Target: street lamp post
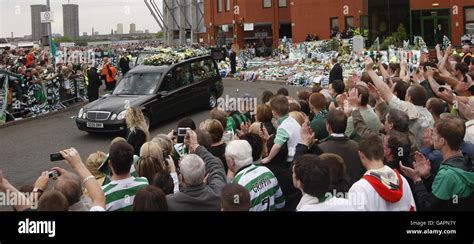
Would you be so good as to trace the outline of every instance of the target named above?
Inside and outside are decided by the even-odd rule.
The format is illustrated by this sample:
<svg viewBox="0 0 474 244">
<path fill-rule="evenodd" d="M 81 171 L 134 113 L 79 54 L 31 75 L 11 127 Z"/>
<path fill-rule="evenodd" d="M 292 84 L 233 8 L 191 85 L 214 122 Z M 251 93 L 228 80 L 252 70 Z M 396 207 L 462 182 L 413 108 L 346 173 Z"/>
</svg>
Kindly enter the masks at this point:
<svg viewBox="0 0 474 244">
<path fill-rule="evenodd" d="M 47 25 L 48 39 L 50 51 L 51 53 L 52 43 L 52 35 L 51 22 L 48 22 Z M 50 4 L 50 0 L 46 0 L 47 10 L 48 12 L 51 11 Z"/>
</svg>

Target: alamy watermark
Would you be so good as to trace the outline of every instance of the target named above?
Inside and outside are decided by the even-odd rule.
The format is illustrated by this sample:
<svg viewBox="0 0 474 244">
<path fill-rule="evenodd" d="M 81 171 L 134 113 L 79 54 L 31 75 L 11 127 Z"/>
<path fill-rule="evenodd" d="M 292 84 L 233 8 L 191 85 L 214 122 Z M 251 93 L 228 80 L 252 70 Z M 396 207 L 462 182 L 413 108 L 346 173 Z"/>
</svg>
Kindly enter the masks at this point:
<svg viewBox="0 0 474 244">
<path fill-rule="evenodd" d="M 250 112 L 251 115 L 256 115 L 257 111 L 258 101 L 258 99 L 253 97 L 230 97 L 229 95 L 225 95 L 225 97 L 222 97 L 217 100 L 217 108 L 224 111 L 229 112 L 237 111 L 242 112 Z"/>
<path fill-rule="evenodd" d="M 19 221 L 18 224 L 18 233 L 21 234 L 45 234 L 49 237 L 55 237 L 56 232 L 55 229 L 55 221 L 39 221 L 29 220 L 29 218 L 27 218 L 23 221 Z"/>
<path fill-rule="evenodd" d="M 22 193 L 24 192 L 13 192 L 8 190 L 5 192 L 0 192 L 0 206 L 23 206 L 30 205 L 31 210 L 32 209 L 37 209 L 38 205 L 37 206 L 38 200 L 38 196 L 39 195 L 28 192 Z"/>
<path fill-rule="evenodd" d="M 63 49 L 58 51 L 55 58 L 56 59 L 56 63 L 65 63 L 80 64 L 95 65 L 97 60 L 96 59 L 95 52 L 91 49 L 84 50 L 68 49 L 65 46 Z"/>
</svg>

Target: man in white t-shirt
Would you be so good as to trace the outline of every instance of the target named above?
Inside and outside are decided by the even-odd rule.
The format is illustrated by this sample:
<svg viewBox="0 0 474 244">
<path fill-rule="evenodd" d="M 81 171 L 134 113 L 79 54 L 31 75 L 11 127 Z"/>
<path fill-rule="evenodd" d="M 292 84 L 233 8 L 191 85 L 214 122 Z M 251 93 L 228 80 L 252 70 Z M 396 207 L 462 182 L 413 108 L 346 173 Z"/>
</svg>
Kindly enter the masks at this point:
<svg viewBox="0 0 474 244">
<path fill-rule="evenodd" d="M 368 135 L 363 137 L 359 143 L 359 155 L 363 165 L 367 170 L 362 179 L 356 182 L 350 189 L 348 195 L 348 199 L 353 203 L 357 205 L 357 210 L 362 211 L 415 211 L 416 209 L 414 198 L 407 180 L 396 170 L 390 168 L 383 163 L 384 155 L 384 150 L 382 141 L 377 135 Z"/>
</svg>

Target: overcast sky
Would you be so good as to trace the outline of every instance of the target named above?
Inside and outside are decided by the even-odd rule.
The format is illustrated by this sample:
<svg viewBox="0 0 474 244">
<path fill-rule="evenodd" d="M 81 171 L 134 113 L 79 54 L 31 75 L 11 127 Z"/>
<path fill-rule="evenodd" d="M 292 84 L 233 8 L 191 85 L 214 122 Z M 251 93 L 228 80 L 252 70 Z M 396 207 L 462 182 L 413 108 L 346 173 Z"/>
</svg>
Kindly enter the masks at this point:
<svg viewBox="0 0 474 244">
<path fill-rule="evenodd" d="M 128 33 L 130 24 L 135 22 L 137 30 L 142 30 L 149 29 L 151 33 L 159 31 L 158 25 L 150 13 L 143 0 L 51 0 L 51 8 L 54 13 L 55 20 L 52 25 L 52 32 L 63 34 L 63 28 L 62 24 L 63 20 L 62 8 L 62 4 L 70 3 L 79 5 L 79 20 L 80 36 L 84 31 L 91 35 L 92 27 L 101 34 L 110 34 L 112 27 L 115 31 L 119 22 L 124 25 L 124 33 Z M 46 4 L 46 0 L 0 0 L 0 37 L 10 37 L 12 31 L 15 37 L 22 37 L 25 35 L 31 35 L 31 10 L 30 5 L 37 4 Z M 161 0 L 154 1 L 161 7 Z"/>
</svg>

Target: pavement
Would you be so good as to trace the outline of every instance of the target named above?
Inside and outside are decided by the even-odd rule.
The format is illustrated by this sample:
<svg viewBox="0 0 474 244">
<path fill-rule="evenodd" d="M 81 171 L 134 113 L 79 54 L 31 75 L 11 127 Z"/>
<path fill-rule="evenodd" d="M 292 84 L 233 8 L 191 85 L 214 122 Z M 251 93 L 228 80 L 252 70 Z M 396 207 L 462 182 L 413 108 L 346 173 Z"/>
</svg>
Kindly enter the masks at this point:
<svg viewBox="0 0 474 244">
<path fill-rule="evenodd" d="M 78 104 L 61 111 L 32 119 L 27 119 L 0 127 L 0 170 L 3 170 L 5 177 L 15 186 L 19 187 L 26 184 L 33 184 L 42 171 L 46 171 L 55 166 L 62 167 L 68 169 L 67 165 L 63 162 L 50 162 L 49 155 L 63 149 L 74 147 L 79 151 L 84 161 L 88 155 L 99 150 L 107 153 L 110 141 L 117 135 L 109 134 L 89 134 L 77 129 L 74 119 L 78 112 L 82 104 Z M 241 97 L 243 94 L 248 93 L 260 99 L 262 91 L 269 90 L 275 93 L 282 85 L 278 83 L 257 81 L 252 83 L 248 82 L 225 79 L 224 84 L 225 88 L 223 98 L 227 95 L 230 97 Z M 180 117 L 157 125 L 150 129 L 150 134 L 153 137 L 159 134 L 166 134 L 174 128 L 179 120 L 186 117 L 193 119 L 197 125 L 209 117 L 209 111 L 205 110 L 201 110 L 179 116 Z M 289 86 L 285 86 L 290 92 L 290 96 L 296 97 L 296 92 L 305 88 Z"/>
</svg>

